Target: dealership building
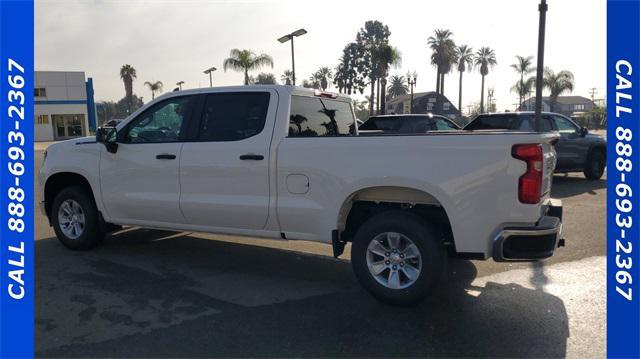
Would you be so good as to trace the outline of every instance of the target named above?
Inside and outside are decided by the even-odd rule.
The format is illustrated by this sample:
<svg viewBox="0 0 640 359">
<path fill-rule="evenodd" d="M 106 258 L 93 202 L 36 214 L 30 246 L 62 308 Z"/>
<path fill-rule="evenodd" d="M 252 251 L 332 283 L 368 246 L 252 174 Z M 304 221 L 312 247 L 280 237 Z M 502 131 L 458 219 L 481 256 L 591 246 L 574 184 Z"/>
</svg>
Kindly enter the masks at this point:
<svg viewBox="0 0 640 359">
<path fill-rule="evenodd" d="M 36 71 L 34 81 L 34 137 L 35 141 L 54 141 L 86 136 L 91 132 L 95 131 L 96 121 L 96 113 L 92 78 L 85 79 L 85 72 L 47 71 Z"/>
</svg>

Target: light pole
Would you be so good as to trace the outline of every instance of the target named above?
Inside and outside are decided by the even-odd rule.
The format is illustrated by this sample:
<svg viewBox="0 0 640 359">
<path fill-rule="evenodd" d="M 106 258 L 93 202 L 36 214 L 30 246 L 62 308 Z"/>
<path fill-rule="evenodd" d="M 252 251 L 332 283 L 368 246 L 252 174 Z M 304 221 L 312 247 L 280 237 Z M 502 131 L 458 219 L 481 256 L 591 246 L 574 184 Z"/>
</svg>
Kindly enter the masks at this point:
<svg viewBox="0 0 640 359">
<path fill-rule="evenodd" d="M 410 114 L 414 113 L 413 112 L 414 91 L 414 86 L 416 85 L 417 79 L 417 74 L 414 70 L 413 73 L 409 72 L 407 74 L 407 81 L 410 88 L 411 97 L 410 98 Z"/>
<path fill-rule="evenodd" d="M 218 69 L 215 67 L 211 67 L 203 72 L 204 74 L 208 74 L 209 75 L 210 83 L 210 87 L 212 87 L 212 72 L 216 71 Z"/>
<path fill-rule="evenodd" d="M 184 81 L 180 81 L 175 84 L 179 87 L 180 92 L 182 90 L 182 86 L 184 83 Z"/>
<path fill-rule="evenodd" d="M 541 0 L 539 7 L 539 23 L 538 48 L 536 82 L 535 114 L 534 119 L 535 132 L 540 132 L 542 129 L 541 117 L 542 99 L 543 72 L 544 68 L 544 49 L 545 31 L 546 13 L 548 8 L 546 0 Z"/>
<path fill-rule="evenodd" d="M 296 82 L 295 72 L 295 68 L 294 45 L 294 37 L 297 37 L 306 34 L 307 32 L 306 30 L 301 28 L 289 34 L 285 35 L 281 37 L 277 40 L 281 43 L 284 43 L 288 41 L 291 41 L 291 45 L 292 67 L 292 83 L 294 87 Z"/>
</svg>

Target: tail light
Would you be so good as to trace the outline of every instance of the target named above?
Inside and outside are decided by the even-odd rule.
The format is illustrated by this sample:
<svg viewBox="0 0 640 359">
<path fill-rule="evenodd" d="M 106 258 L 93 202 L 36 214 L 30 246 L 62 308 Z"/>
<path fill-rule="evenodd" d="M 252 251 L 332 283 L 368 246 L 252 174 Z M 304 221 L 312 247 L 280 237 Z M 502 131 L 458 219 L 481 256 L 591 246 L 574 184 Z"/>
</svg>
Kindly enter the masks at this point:
<svg viewBox="0 0 640 359">
<path fill-rule="evenodd" d="M 518 195 L 520 203 L 533 204 L 540 203 L 543 173 L 542 172 L 543 152 L 541 144 L 521 144 L 513 146 L 512 151 L 512 156 L 517 159 L 524 161 L 527 165 L 527 170 L 519 179 Z"/>
</svg>

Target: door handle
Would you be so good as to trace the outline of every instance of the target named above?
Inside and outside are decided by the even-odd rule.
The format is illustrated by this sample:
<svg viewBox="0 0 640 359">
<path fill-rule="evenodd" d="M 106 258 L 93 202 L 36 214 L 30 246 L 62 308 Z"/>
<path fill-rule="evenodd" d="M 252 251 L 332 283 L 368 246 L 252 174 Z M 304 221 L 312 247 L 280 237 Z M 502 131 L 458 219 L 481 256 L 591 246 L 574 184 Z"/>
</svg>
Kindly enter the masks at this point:
<svg viewBox="0 0 640 359">
<path fill-rule="evenodd" d="M 239 156 L 240 160 L 257 160 L 257 161 L 265 159 L 263 155 L 253 154 L 246 154 Z"/>
<path fill-rule="evenodd" d="M 176 159 L 176 155 L 172 154 L 158 154 L 157 156 L 156 154 L 156 159 L 162 159 L 171 160 Z"/>
</svg>

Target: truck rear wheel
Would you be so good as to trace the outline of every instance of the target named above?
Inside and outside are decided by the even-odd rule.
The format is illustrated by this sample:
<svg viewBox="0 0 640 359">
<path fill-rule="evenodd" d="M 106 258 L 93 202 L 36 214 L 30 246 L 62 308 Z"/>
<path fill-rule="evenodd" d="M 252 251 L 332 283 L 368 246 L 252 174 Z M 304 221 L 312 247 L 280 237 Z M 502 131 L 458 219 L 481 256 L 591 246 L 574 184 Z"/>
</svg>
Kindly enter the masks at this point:
<svg viewBox="0 0 640 359">
<path fill-rule="evenodd" d="M 82 186 L 70 186 L 60 191 L 55 198 L 52 205 L 51 214 L 51 221 L 57 237 L 63 245 L 70 249 L 79 250 L 83 250 L 90 249 L 98 245 L 103 240 L 104 236 L 97 209 L 91 194 L 87 189 Z"/>
<path fill-rule="evenodd" d="M 443 274 L 446 262 L 446 254 L 438 232 L 428 223 L 414 214 L 398 211 L 379 213 L 371 218 L 360 227 L 353 240 L 351 258 L 354 271 L 361 284 L 378 299 L 389 304 L 408 305 L 416 303 L 426 296 Z"/>
<path fill-rule="evenodd" d="M 584 174 L 587 179 L 592 180 L 597 180 L 601 178 L 604 172 L 606 164 L 606 161 L 604 153 L 602 150 L 593 150 L 589 156 L 584 170 Z"/>
</svg>

